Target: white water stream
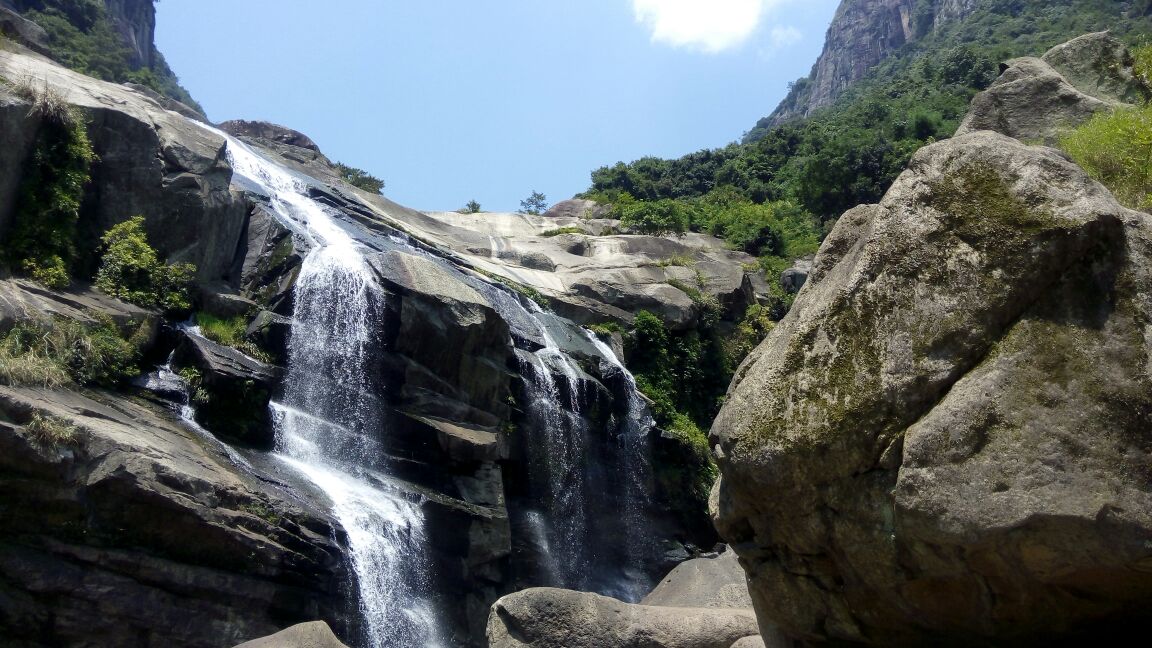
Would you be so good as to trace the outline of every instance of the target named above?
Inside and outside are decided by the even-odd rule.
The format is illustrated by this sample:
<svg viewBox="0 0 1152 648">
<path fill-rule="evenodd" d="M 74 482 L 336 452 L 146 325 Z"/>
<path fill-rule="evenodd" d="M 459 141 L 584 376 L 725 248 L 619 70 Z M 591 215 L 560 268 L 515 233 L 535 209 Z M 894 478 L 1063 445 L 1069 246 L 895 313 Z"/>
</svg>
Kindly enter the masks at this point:
<svg viewBox="0 0 1152 648">
<path fill-rule="evenodd" d="M 368 644 L 376 648 L 429 648 L 440 644 L 435 615 L 427 598 L 428 574 L 423 518 L 419 505 L 389 483 L 380 450 L 381 418 L 373 369 L 374 339 L 382 296 L 359 245 L 320 204 L 308 197 L 308 183 L 227 135 L 228 154 L 235 173 L 269 197 L 276 218 L 311 245 L 296 283 L 287 372 L 283 400 L 273 405 L 277 423 L 276 449 L 280 459 L 319 487 L 332 502 L 332 513 L 347 532 Z"/>
<path fill-rule="evenodd" d="M 624 377 L 628 385 L 628 406 L 619 441 L 617 474 L 621 476 L 623 490 L 620 494 L 624 533 L 624 548 L 627 555 L 627 563 L 632 566 L 642 565 L 652 558 L 654 550 L 648 530 L 648 521 L 645 514 L 647 486 L 651 471 L 649 434 L 655 422 L 641 396 L 634 377 L 627 369 L 609 346 L 591 331 L 584 329 L 585 334 L 591 343 Z M 639 600 L 648 592 L 650 584 L 642 577 L 625 579 L 621 586 L 628 600 Z"/>
</svg>

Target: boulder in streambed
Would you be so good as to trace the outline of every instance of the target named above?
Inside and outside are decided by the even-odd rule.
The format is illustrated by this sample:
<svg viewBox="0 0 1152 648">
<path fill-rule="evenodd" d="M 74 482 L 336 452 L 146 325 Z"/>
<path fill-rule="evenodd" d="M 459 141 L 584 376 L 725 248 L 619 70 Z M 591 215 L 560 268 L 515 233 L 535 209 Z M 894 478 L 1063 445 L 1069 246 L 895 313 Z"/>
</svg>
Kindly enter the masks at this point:
<svg viewBox="0 0 1152 648">
<path fill-rule="evenodd" d="M 549 588 L 533 588 L 500 598 L 491 609 L 487 633 L 490 648 L 641 648 L 656 646 L 666 648 L 728 648 L 736 641 L 758 631 L 754 614 L 749 610 L 661 607 L 630 604 L 596 594 Z"/>
</svg>

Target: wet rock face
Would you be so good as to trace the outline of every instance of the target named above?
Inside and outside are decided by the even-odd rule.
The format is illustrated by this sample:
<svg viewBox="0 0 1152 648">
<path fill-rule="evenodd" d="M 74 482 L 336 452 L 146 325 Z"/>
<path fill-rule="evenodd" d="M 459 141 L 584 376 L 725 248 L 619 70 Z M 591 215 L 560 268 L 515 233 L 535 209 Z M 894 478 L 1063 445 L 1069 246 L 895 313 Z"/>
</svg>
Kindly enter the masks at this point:
<svg viewBox="0 0 1152 648">
<path fill-rule="evenodd" d="M 268 404 L 282 377 L 281 370 L 253 359 L 236 350 L 196 335 L 186 334 L 176 349 L 172 360 L 174 369 L 193 369 L 198 377 L 193 386 L 198 392 L 192 398 L 202 397 L 203 402 L 197 403 L 196 420 L 215 434 L 233 443 L 264 450 L 271 450 L 275 441 L 273 418 Z"/>
<path fill-rule="evenodd" d="M 346 570 L 340 533 L 318 505 L 269 485 L 284 478 L 237 464 L 222 447 L 172 422 L 168 414 L 144 403 L 98 395 L 0 386 L 0 489 L 21 494 L 0 499 L 0 601 L 0 635 L 15 645 L 44 646 L 66 645 L 210 647 L 234 644 L 303 621 L 322 617 L 347 626 Z M 72 432 L 51 438 L 30 425 L 34 412 L 68 424 Z"/>
<path fill-rule="evenodd" d="M 1152 288 L 1152 223 L 1147 215 L 1127 210 L 1056 151 L 979 131 L 921 149 L 879 205 L 860 207 L 845 214 L 821 250 L 791 313 L 741 367 L 711 433 L 722 457 L 716 523 L 742 559 L 757 613 L 798 638 L 903 645 L 1031 641 L 1099 632 L 1137 622 L 1152 599 L 1151 501 L 1143 477 L 1152 467 L 1148 435 L 1152 388 L 1146 367 L 1152 354 L 1145 331 L 1151 312 L 1142 295 Z"/>
</svg>

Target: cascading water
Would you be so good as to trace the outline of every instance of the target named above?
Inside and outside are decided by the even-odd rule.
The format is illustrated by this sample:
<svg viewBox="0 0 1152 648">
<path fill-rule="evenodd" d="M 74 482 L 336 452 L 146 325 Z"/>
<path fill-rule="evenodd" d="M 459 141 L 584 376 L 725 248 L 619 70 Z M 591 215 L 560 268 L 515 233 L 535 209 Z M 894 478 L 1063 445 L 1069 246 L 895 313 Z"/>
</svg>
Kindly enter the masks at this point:
<svg viewBox="0 0 1152 648">
<path fill-rule="evenodd" d="M 585 329 L 585 334 L 591 343 L 600 353 L 624 378 L 628 386 L 628 407 L 618 436 L 619 452 L 614 454 L 618 463 L 614 471 L 622 480 L 622 507 L 626 554 L 628 564 L 633 566 L 645 564 L 653 555 L 650 536 L 646 531 L 649 523 L 645 513 L 651 466 L 650 433 L 655 423 L 642 399 L 634 377 L 622 363 L 611 348 L 592 332 Z M 626 578 L 621 586 L 627 600 L 639 600 L 649 589 L 649 584 L 642 576 Z"/>
<path fill-rule="evenodd" d="M 277 451 L 281 459 L 308 478 L 332 500 L 333 513 L 347 533 L 359 591 L 359 606 L 365 621 L 365 641 L 373 647 L 429 647 L 439 645 L 438 631 L 431 605 L 425 598 L 428 580 L 422 515 L 418 506 L 389 482 L 383 462 L 378 423 L 383 417 L 370 358 L 378 350 L 374 332 L 383 298 L 359 245 L 322 206 L 307 196 L 308 185 L 290 172 L 262 158 L 245 145 L 225 135 L 234 173 L 269 197 L 276 217 L 311 244 L 297 280 L 283 400 L 273 405 L 277 418 Z"/>
<path fill-rule="evenodd" d="M 580 415 L 578 390 L 580 381 L 570 359 L 560 351 L 545 326 L 540 325 L 546 347 L 521 360 L 527 398 L 527 411 L 532 419 L 531 427 L 543 434 L 529 448 L 530 471 L 538 498 L 547 509 L 542 518 L 529 518 L 534 523 L 546 523 L 544 549 L 562 548 L 549 558 L 551 577 L 557 581 L 551 584 L 577 589 L 587 589 L 590 575 L 589 534 L 584 475 L 587 461 L 589 439 L 585 422 Z M 565 378 L 568 398 L 562 399 L 561 388 L 553 376 L 553 371 L 560 371 Z M 567 400 L 569 408 L 562 407 L 563 400 Z"/>
<path fill-rule="evenodd" d="M 544 346 L 531 353 L 519 353 L 531 439 L 526 448 L 535 509 L 524 514 L 522 523 L 540 550 L 555 550 L 539 562 L 547 584 L 599 592 L 632 601 L 639 600 L 649 589 L 645 569 L 655 558 L 649 536 L 650 452 L 648 434 L 654 423 L 632 377 L 609 347 L 585 329 L 562 327 L 558 330 L 570 336 L 576 330 L 588 355 L 600 357 L 601 375 L 618 374 L 627 398 L 625 411 L 618 412 L 609 430 L 591 429 L 588 415 L 582 411 L 589 396 L 581 392 L 592 379 L 561 348 L 550 329 L 551 318 L 529 302 L 527 309 L 493 300 L 502 313 L 519 308 L 521 313 L 506 312 L 505 319 L 521 320 Z M 605 517 L 604 488 L 610 488 L 619 509 Z"/>
</svg>

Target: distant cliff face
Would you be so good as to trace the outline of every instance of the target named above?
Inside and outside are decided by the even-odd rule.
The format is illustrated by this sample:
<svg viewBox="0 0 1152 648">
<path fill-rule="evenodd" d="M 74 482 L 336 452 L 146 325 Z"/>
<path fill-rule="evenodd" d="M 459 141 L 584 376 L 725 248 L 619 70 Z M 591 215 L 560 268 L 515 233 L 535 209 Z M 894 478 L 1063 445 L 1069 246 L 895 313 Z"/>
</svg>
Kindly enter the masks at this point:
<svg viewBox="0 0 1152 648">
<path fill-rule="evenodd" d="M 157 61 L 154 44 L 156 16 L 154 0 L 102 0 L 106 14 L 112 26 L 130 52 L 128 63 L 132 69 L 154 68 Z M 0 0 L 0 8 L 7 8 L 22 14 L 30 11 L 59 12 L 74 26 L 83 31 L 88 31 L 98 18 L 100 1 L 89 4 L 80 4 L 55 0 Z"/>
<path fill-rule="evenodd" d="M 111 21 L 125 43 L 133 52 L 134 57 L 132 63 L 134 67 L 154 68 L 154 41 L 156 18 L 154 0 L 104 0 Z"/>
<path fill-rule="evenodd" d="M 862 78 L 875 66 L 904 45 L 920 38 L 947 23 L 965 18 L 975 7 L 977 0 L 843 0 L 835 15 L 827 33 L 824 49 L 809 77 L 794 84 L 788 96 L 767 120 L 770 127 L 797 117 L 806 116 L 814 110 L 831 104 L 851 85 Z"/>
</svg>

